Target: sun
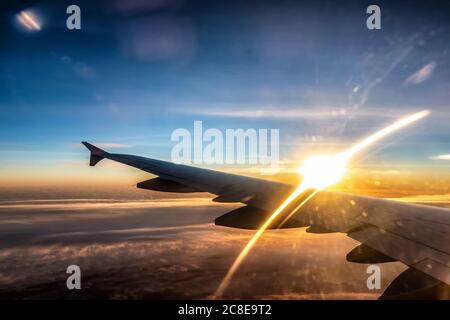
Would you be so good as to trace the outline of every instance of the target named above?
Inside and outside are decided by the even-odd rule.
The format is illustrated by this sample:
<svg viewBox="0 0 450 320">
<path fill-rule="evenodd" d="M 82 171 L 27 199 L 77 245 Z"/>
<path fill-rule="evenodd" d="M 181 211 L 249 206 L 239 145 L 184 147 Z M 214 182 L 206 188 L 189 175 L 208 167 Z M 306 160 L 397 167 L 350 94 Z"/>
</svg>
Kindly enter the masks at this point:
<svg viewBox="0 0 450 320">
<path fill-rule="evenodd" d="M 342 154 L 338 154 L 340 155 L 318 156 L 307 159 L 299 169 L 299 171 L 303 176 L 302 185 L 306 188 L 313 188 L 319 190 L 321 190 L 327 187 L 335 184 L 343 177 L 346 172 L 346 169 L 348 158 Z"/>
</svg>

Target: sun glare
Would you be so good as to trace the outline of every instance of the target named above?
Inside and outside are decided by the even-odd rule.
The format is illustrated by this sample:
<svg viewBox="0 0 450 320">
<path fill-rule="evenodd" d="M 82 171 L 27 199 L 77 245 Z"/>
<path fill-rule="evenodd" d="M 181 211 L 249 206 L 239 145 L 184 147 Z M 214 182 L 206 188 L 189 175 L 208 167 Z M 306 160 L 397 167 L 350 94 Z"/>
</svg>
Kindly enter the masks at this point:
<svg viewBox="0 0 450 320">
<path fill-rule="evenodd" d="M 212 298 L 217 298 L 223 295 L 223 294 L 237 270 L 254 245 L 264 232 L 278 217 L 284 210 L 306 190 L 313 188 L 315 191 L 297 206 L 288 216 L 289 218 L 315 195 L 319 191 L 336 184 L 344 176 L 349 159 L 357 153 L 386 136 L 428 115 L 430 111 L 424 110 L 403 118 L 369 136 L 345 151 L 336 155 L 322 156 L 316 156 L 305 161 L 299 171 L 303 176 L 302 182 L 272 214 L 257 231 L 242 250 L 228 271 Z"/>
<path fill-rule="evenodd" d="M 302 185 L 306 188 L 312 188 L 320 190 L 337 183 L 344 175 L 346 171 L 347 158 L 341 155 L 333 155 L 329 156 L 319 156 L 311 158 L 305 161 L 303 165 L 299 170 L 303 177 Z"/>
</svg>

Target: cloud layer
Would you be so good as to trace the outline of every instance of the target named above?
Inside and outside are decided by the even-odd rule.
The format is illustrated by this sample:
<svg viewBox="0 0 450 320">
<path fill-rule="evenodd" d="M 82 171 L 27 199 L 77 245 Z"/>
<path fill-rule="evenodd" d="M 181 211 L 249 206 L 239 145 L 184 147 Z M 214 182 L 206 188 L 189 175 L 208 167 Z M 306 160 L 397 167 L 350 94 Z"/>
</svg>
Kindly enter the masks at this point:
<svg viewBox="0 0 450 320">
<path fill-rule="evenodd" d="M 109 207 L 103 200 L 101 205 L 96 207 L 90 202 L 69 203 L 65 200 L 51 202 L 51 207 L 44 201 L 31 206 L 0 205 L 0 298 L 81 298 L 117 298 L 121 299 L 148 298 L 164 299 L 173 298 L 208 298 L 217 287 L 232 261 L 251 236 L 253 232 L 214 226 L 211 222 L 216 217 L 236 207 L 232 205 L 217 206 L 204 199 L 188 199 L 194 206 L 185 207 L 180 200 L 172 201 L 164 200 L 161 206 L 158 201 L 142 202 L 138 206 L 132 201 L 128 207 L 125 200 L 118 207 L 114 201 Z M 345 254 L 358 243 L 340 234 L 324 235 L 306 234 L 303 229 L 270 231 L 261 239 L 240 270 L 226 293 L 225 298 L 334 299 L 374 299 L 382 292 L 369 292 L 365 285 L 366 277 L 365 266 L 345 262 Z M 66 269 L 69 264 L 78 264 L 82 271 L 82 291 L 75 295 L 65 289 Z M 383 289 L 404 267 L 398 264 L 382 265 Z"/>
</svg>

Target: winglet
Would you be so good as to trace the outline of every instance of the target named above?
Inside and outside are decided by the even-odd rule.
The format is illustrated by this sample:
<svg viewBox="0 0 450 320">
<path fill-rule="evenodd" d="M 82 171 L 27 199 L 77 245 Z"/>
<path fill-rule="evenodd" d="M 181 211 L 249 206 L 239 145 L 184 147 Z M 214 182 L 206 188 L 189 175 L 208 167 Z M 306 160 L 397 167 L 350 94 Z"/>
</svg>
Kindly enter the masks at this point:
<svg viewBox="0 0 450 320">
<path fill-rule="evenodd" d="M 90 151 L 91 152 L 90 159 L 90 166 L 94 166 L 100 161 L 105 158 L 105 155 L 109 154 L 105 151 L 87 142 L 83 141 L 82 144 L 86 146 Z"/>
</svg>

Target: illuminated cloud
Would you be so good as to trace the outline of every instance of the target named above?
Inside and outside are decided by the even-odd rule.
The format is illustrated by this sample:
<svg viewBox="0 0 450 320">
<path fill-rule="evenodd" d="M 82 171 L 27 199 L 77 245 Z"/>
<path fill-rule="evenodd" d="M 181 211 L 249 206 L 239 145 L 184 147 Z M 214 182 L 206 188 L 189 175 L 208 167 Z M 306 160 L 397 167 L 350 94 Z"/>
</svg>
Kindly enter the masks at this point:
<svg viewBox="0 0 450 320">
<path fill-rule="evenodd" d="M 363 108 L 359 109 L 327 106 L 304 106 L 283 108 L 277 107 L 263 107 L 259 108 L 244 106 L 238 108 L 230 108 L 226 107 L 214 109 L 209 107 L 192 109 L 188 108 L 183 110 L 174 110 L 174 112 L 204 116 L 227 118 L 253 118 L 276 119 L 292 120 L 303 119 L 328 119 L 354 117 L 397 117 L 405 112 L 403 108 L 401 111 L 394 111 L 390 108 Z"/>
<path fill-rule="evenodd" d="M 405 80 L 405 85 L 417 84 L 421 83 L 429 78 L 432 74 L 436 66 L 436 62 L 432 61 L 413 74 Z"/>
<path fill-rule="evenodd" d="M 347 115 L 347 110 L 343 108 L 339 108 L 319 109 L 313 110 L 306 108 L 285 109 L 285 110 L 275 108 L 271 109 L 247 109 L 242 109 L 214 110 L 210 110 L 210 109 L 193 111 L 194 114 L 201 114 L 207 116 L 227 117 L 234 118 L 285 118 L 289 119 L 296 118 L 294 119 L 303 118 L 318 118 L 341 117 Z"/>
<path fill-rule="evenodd" d="M 127 148 L 131 147 L 130 145 L 115 143 L 95 143 L 96 146 L 100 148 Z"/>
<path fill-rule="evenodd" d="M 444 154 L 440 155 L 432 156 L 429 158 L 432 160 L 450 160 L 450 154 Z"/>
<path fill-rule="evenodd" d="M 22 26 L 29 31 L 37 31 L 41 30 L 41 23 L 35 14 L 29 10 L 25 10 L 16 15 L 17 20 L 20 24 Z"/>
</svg>

